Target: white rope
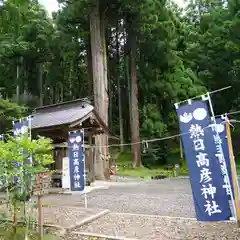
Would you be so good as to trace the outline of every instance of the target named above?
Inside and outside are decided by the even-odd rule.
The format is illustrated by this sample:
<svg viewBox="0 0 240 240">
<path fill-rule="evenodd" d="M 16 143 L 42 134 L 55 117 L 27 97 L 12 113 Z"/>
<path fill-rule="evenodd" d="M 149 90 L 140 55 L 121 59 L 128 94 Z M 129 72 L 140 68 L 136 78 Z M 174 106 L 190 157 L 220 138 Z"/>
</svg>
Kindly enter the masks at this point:
<svg viewBox="0 0 240 240">
<path fill-rule="evenodd" d="M 175 106 L 183 103 L 189 101 L 199 98 L 201 98 L 203 96 L 207 95 L 207 93 L 203 94 L 202 94 L 189 99 L 188 99 L 175 103 Z M 216 93 L 222 91 L 226 90 L 232 87 L 230 86 L 228 86 L 226 87 L 212 91 L 208 92 L 210 94 Z"/>
<path fill-rule="evenodd" d="M 102 145 L 92 146 L 92 148 L 109 147 L 127 146 L 133 146 L 131 145 L 141 144 L 143 141 L 148 143 L 153 142 L 166 140 L 182 136 L 190 134 L 190 132 L 184 132 L 186 133 L 177 134 L 173 135 L 160 138 L 148 139 L 144 139 L 138 142 L 129 143 L 119 144 Z M 236 123 L 236 120 L 226 120 L 224 121 L 223 121 L 219 124 L 225 123 L 231 121 L 229 122 L 235 121 Z M 213 126 L 211 125 L 211 123 L 210 125 L 203 128 L 203 130 L 208 128 Z"/>
<path fill-rule="evenodd" d="M 217 117 L 219 117 L 223 115 L 232 115 L 239 114 L 240 112 L 240 111 L 232 111 L 230 112 L 218 115 L 214 116 Z"/>
<path fill-rule="evenodd" d="M 174 138 L 183 136 L 189 134 L 190 134 L 190 132 L 186 132 L 186 133 L 177 134 L 164 137 L 151 139 L 144 139 L 138 142 L 127 143 L 119 144 L 100 145 L 91 146 L 91 148 L 109 147 L 129 146 L 135 145 L 138 144 L 142 144 L 143 142 L 148 143 L 153 142 L 166 140 Z M 240 111 L 235 111 L 237 112 L 233 112 L 225 113 L 226 116 L 227 115 L 233 115 L 239 113 L 240 113 Z M 234 123 L 240 123 L 240 121 L 233 119 L 228 121 Z M 4 136 L 4 134 L 2 134 L 1 136 L 0 134 L 0 138 L 3 138 Z M 205 129 L 210 127 L 212 126 L 208 126 L 204 128 L 202 129 Z M 224 121 L 220 123 L 226 123 L 226 121 Z M 224 115 L 224 114 L 220 114 L 222 115 L 217 115 L 220 116 Z M 88 129 L 87 127 L 86 129 Z"/>
</svg>

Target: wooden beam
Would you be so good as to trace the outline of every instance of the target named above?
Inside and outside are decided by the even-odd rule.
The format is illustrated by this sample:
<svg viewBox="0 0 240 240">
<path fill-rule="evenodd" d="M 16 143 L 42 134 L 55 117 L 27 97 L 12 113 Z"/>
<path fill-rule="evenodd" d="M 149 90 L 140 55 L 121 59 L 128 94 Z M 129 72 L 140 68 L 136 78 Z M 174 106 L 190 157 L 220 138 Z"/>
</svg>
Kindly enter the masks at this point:
<svg viewBox="0 0 240 240">
<path fill-rule="evenodd" d="M 93 155 L 94 148 L 91 148 L 89 154 L 89 166 L 90 170 L 89 168 L 90 174 L 90 181 L 93 182 L 95 181 L 95 175 L 94 160 L 94 153 Z M 92 141 L 93 139 L 92 134 L 90 134 L 88 140 L 90 146 L 92 146 Z"/>
<path fill-rule="evenodd" d="M 90 118 L 92 116 L 92 112 L 88 114 L 84 117 L 83 118 L 76 121 L 70 124 L 69 128 L 70 126 L 70 128 L 78 126 L 82 126 L 83 122 Z"/>
</svg>

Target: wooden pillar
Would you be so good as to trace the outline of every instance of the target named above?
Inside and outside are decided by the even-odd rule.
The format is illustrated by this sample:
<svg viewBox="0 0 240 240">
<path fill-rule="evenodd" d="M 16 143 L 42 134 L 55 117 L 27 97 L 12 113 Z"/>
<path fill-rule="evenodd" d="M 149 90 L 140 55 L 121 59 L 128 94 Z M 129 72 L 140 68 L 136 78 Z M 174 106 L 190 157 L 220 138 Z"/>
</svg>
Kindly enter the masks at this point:
<svg viewBox="0 0 240 240">
<path fill-rule="evenodd" d="M 88 140 L 90 148 L 89 151 L 89 173 L 90 181 L 93 182 L 95 181 L 95 175 L 94 160 L 94 150 L 92 146 L 93 146 L 92 138 L 92 134 L 89 134 L 89 142 Z"/>
</svg>

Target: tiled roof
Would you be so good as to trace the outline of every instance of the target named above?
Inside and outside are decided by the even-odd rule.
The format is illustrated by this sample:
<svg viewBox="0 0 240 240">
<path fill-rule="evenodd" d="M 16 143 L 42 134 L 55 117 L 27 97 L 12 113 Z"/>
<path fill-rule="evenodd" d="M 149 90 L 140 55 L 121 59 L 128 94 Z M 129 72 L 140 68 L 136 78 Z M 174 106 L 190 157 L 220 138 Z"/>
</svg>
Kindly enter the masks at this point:
<svg viewBox="0 0 240 240">
<path fill-rule="evenodd" d="M 36 129 L 50 127 L 61 125 L 70 124 L 76 121 L 80 120 L 85 117 L 93 111 L 94 107 L 88 103 L 79 101 L 76 101 L 72 102 L 52 105 L 36 109 L 34 113 L 33 112 L 32 122 L 31 124 L 33 129 Z"/>
</svg>

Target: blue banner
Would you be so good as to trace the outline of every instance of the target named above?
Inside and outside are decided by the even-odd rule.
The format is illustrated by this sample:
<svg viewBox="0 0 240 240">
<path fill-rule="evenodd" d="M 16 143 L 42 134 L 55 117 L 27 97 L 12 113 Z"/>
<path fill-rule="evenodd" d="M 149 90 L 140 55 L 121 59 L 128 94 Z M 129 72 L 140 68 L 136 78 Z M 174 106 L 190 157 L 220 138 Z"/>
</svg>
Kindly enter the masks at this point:
<svg viewBox="0 0 240 240">
<path fill-rule="evenodd" d="M 28 133 L 29 125 L 29 121 L 27 120 L 23 120 L 25 121 L 15 122 L 14 121 L 13 127 L 13 131 L 14 137 L 19 137 L 17 136 L 23 135 Z"/>
<path fill-rule="evenodd" d="M 85 168 L 84 160 L 85 162 L 84 157 L 83 146 L 84 136 L 83 132 L 78 131 L 76 132 L 71 132 L 69 133 L 68 146 L 69 166 L 70 176 L 70 181 L 71 191 L 83 191 L 85 187 L 84 166 Z"/>
<path fill-rule="evenodd" d="M 229 220 L 231 213 L 228 200 L 228 197 L 224 188 L 222 187 L 224 183 L 219 161 L 215 158 L 216 148 L 212 130 L 210 126 L 210 120 L 208 112 L 208 106 L 206 102 L 200 101 L 195 101 L 190 104 L 188 104 L 178 107 L 177 112 L 180 124 L 180 129 L 182 136 L 182 140 L 188 168 L 189 170 L 190 179 L 196 215 L 198 221 L 218 221 Z"/>
<path fill-rule="evenodd" d="M 29 130 L 29 121 L 27 118 L 27 120 L 16 122 L 13 123 L 13 136 L 16 138 L 22 136 L 20 135 L 28 134 Z M 31 160 L 29 155 L 24 162 L 26 164 L 30 164 Z M 13 161 L 14 166 L 16 167 L 20 167 L 21 165 L 21 164 L 15 161 Z M 15 183 L 19 182 L 18 178 L 16 177 L 14 177 L 14 181 Z M 24 155 L 25 153 L 23 152 L 22 154 Z"/>
<path fill-rule="evenodd" d="M 13 131 L 14 137 L 18 137 L 25 134 L 29 134 L 29 121 L 27 118 L 26 120 L 18 122 L 15 122 L 13 125 Z M 29 155 L 24 162 L 26 164 L 30 164 L 31 160 Z"/>
<path fill-rule="evenodd" d="M 219 117 L 215 119 L 217 120 L 216 121 L 217 126 L 215 129 L 214 125 L 215 126 L 214 124 L 210 125 L 212 126 L 213 135 L 216 146 L 216 151 L 215 155 L 218 160 L 219 160 L 221 168 L 224 181 L 224 183 L 222 187 L 226 190 L 226 192 L 229 197 L 230 200 L 231 198 L 230 191 L 230 187 L 227 180 L 227 176 L 224 165 L 224 161 L 223 161 L 225 158 L 226 168 L 227 166 L 227 171 L 229 178 L 232 190 L 232 194 L 234 195 L 233 187 L 232 182 L 232 175 L 230 161 L 229 154 L 227 137 L 226 130 L 226 122 L 225 118 Z M 220 148 L 222 147 L 222 150 L 224 158 L 223 160 Z M 216 128 L 218 132 L 218 136 L 216 133 Z M 219 139 L 218 137 L 219 135 Z M 221 147 L 220 145 L 221 143 Z"/>
</svg>

